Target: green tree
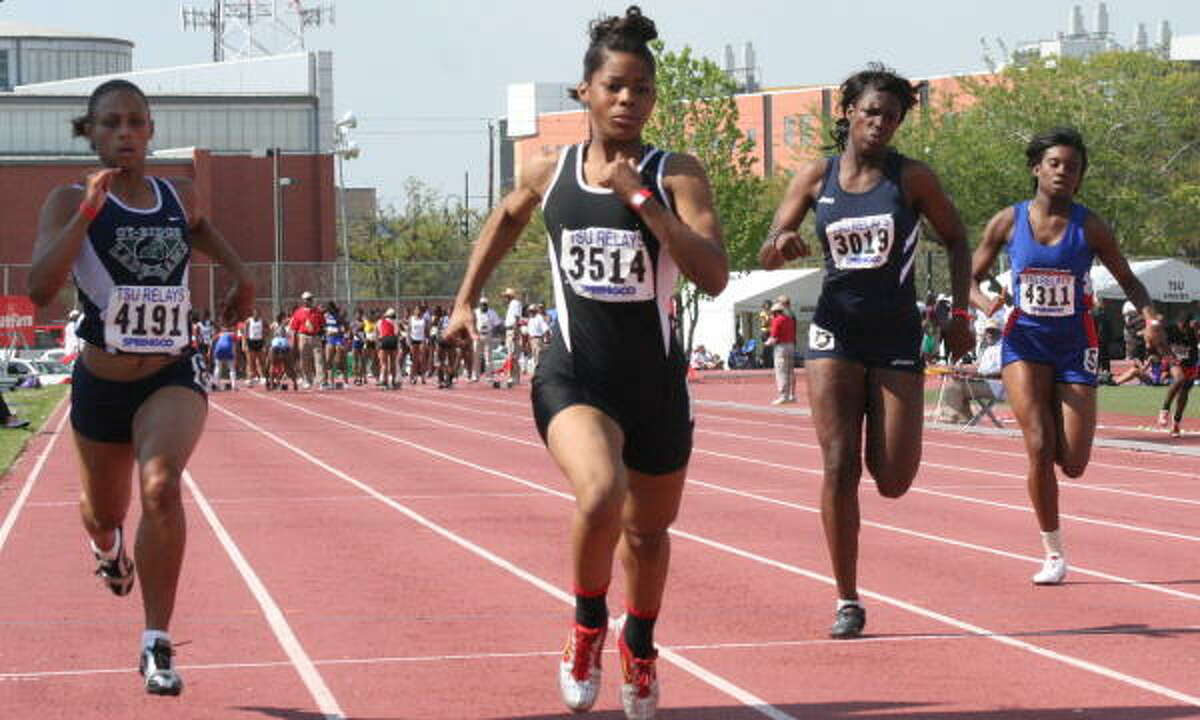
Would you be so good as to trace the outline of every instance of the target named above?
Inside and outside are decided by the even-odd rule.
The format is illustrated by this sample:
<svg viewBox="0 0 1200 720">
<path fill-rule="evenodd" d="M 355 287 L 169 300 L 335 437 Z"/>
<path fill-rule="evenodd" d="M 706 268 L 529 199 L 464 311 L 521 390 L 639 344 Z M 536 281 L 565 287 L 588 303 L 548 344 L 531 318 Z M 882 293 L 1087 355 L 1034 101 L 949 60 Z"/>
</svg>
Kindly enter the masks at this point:
<svg viewBox="0 0 1200 720">
<path fill-rule="evenodd" d="M 677 52 L 667 50 L 660 40 L 651 45 L 657 61 L 657 106 L 645 130 L 646 139 L 657 146 L 694 155 L 704 166 L 711 182 L 717 214 L 720 219 L 732 271 L 749 270 L 757 267 L 757 250 L 768 228 L 774 203 L 779 195 L 778 189 L 755 172 L 754 142 L 738 128 L 739 113 L 734 97 L 736 85 L 712 60 L 694 56 L 688 46 Z M 683 282 L 680 289 L 689 330 L 684 346 L 690 350 L 700 300 L 703 294 L 692 282 Z"/>
<path fill-rule="evenodd" d="M 1089 147 L 1089 166 L 1079 198 L 1111 223 L 1126 254 L 1200 254 L 1200 71 L 1143 53 L 1115 52 L 1098 55 L 1085 61 L 1060 58 L 1025 66 L 1009 66 L 998 77 L 970 78 L 963 83 L 963 92 L 973 98 L 973 104 L 954 110 L 954 98 L 937 98 L 932 108 L 909 119 L 896 139 L 901 151 L 930 163 L 955 201 L 971 233 L 977 235 L 995 211 L 1031 195 L 1031 179 L 1025 164 L 1024 147 L 1034 133 L 1065 124 L 1080 129 Z"/>
</svg>

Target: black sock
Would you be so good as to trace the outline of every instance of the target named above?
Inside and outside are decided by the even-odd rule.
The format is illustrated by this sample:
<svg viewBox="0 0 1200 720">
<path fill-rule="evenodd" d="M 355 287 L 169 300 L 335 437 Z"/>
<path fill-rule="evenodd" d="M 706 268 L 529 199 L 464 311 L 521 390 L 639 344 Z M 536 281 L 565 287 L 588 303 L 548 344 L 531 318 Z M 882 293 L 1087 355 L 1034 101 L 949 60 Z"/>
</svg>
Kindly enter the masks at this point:
<svg viewBox="0 0 1200 720">
<path fill-rule="evenodd" d="M 600 628 L 606 626 L 608 619 L 608 611 L 605 591 L 588 593 L 576 593 L 575 597 L 576 601 L 575 620 L 578 625 L 588 628 Z"/>
<path fill-rule="evenodd" d="M 653 637 L 654 626 L 657 618 L 643 618 L 628 612 L 624 627 L 624 641 L 635 657 L 643 659 L 652 657 L 654 652 Z"/>
</svg>

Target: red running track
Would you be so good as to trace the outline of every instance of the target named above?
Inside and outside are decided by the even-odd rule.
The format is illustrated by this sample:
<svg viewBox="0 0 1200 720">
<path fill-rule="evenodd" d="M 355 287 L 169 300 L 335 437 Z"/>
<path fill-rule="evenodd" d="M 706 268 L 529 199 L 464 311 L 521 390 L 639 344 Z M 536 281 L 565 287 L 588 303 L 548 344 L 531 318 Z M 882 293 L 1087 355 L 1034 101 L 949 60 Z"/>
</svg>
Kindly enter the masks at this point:
<svg viewBox="0 0 1200 720">
<path fill-rule="evenodd" d="M 0 570 L 8 582 L 0 598 L 0 706 L 13 718 L 357 718 L 363 720 L 563 717 L 553 671 L 570 618 L 567 533 L 571 505 L 564 482 L 535 434 L 526 387 L 508 391 L 468 384 L 447 392 L 420 385 L 389 393 L 363 388 L 323 393 L 223 392 L 212 397 L 208 429 L 186 475 L 189 543 L 173 632 L 187 686 L 180 699 L 147 698 L 134 671 L 141 613 L 137 595 L 119 600 L 98 586 L 77 517 L 75 461 L 61 409 L 0 487 Z M 688 490 L 673 538 L 673 566 L 659 632 L 663 719 L 784 718 L 1151 719 L 1200 717 L 1200 521 L 1200 473 L 1193 457 L 1098 447 L 1087 475 L 1063 485 L 1064 532 L 1073 573 L 1062 588 L 1034 588 L 1028 579 L 1039 563 L 1040 545 L 1024 489 L 1024 460 L 1018 440 L 1010 436 L 927 429 L 922 470 L 914 490 L 899 501 L 881 499 L 864 481 L 860 579 L 869 616 L 867 637 L 843 643 L 826 639 L 835 599 L 817 511 L 820 461 L 810 420 L 801 407 L 767 407 L 768 379 L 735 384 L 695 384 L 697 434 Z M 597 718 L 619 718 L 618 669 L 610 644 Z M 622 606 L 619 580 L 609 599 L 614 613 Z"/>
</svg>

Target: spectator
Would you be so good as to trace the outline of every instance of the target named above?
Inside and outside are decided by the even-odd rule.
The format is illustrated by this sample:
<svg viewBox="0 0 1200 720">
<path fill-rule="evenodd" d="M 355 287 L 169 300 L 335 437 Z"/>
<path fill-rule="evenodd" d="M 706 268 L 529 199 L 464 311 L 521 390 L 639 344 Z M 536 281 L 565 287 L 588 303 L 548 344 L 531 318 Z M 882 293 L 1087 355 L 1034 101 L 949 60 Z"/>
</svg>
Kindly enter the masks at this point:
<svg viewBox="0 0 1200 720">
<path fill-rule="evenodd" d="M 314 306 L 313 293 L 306 291 L 301 294 L 302 305 L 296 309 L 291 318 L 290 327 L 293 334 L 292 346 L 298 354 L 299 370 L 305 387 L 316 387 L 324 373 L 324 359 L 322 353 L 321 336 L 324 331 L 325 323 L 324 314 Z"/>
<path fill-rule="evenodd" d="M 399 333 L 400 329 L 396 321 L 397 314 L 395 308 L 388 308 L 377 324 L 377 329 L 379 341 L 379 386 L 388 389 L 397 389 L 401 386 L 397 379 L 397 354 L 399 346 Z"/>
<path fill-rule="evenodd" d="M 531 351 L 531 372 L 535 371 L 542 352 L 549 343 L 550 335 L 550 325 L 545 313 L 545 307 L 539 303 L 530 306 L 532 311 L 527 326 Z"/>
<path fill-rule="evenodd" d="M 783 303 L 777 301 L 770 308 L 772 319 L 766 344 L 772 347 L 777 391 L 777 397 L 771 402 L 776 405 L 795 402 L 794 358 L 796 337 L 796 321 Z"/>
<path fill-rule="evenodd" d="M 760 366 L 766 368 L 773 367 L 772 357 L 772 352 L 769 350 L 767 341 L 770 336 L 770 329 L 772 318 L 771 309 L 772 303 L 768 300 L 763 300 L 761 309 L 758 314 L 759 334 L 759 343 L 761 350 Z"/>
<path fill-rule="evenodd" d="M 247 359 L 247 373 L 250 385 L 253 385 L 261 379 L 265 379 L 267 373 L 265 367 L 265 344 L 266 330 L 264 320 L 261 316 L 258 308 L 256 305 L 252 310 L 251 317 L 245 320 L 245 351 Z"/>
<path fill-rule="evenodd" d="M 964 423 L 971 419 L 972 415 L 967 398 L 981 398 L 996 399 L 999 395 L 997 387 L 1001 369 L 1002 348 L 1000 326 L 993 322 L 984 329 L 979 359 L 975 367 L 965 366 L 958 366 L 959 372 L 947 380 L 941 399 L 941 412 L 937 420 L 946 423 Z"/>
<path fill-rule="evenodd" d="M 505 317 L 505 347 L 508 354 L 509 374 L 506 386 L 510 388 L 519 383 L 520 373 L 520 338 L 519 325 L 522 314 L 522 304 L 514 288 L 505 288 L 504 295 L 507 301 L 507 309 Z"/>
<path fill-rule="evenodd" d="M 1145 321 L 1141 314 L 1133 303 L 1127 300 L 1122 307 L 1122 312 L 1124 323 L 1123 337 L 1125 350 L 1125 357 L 1131 359 L 1137 358 L 1139 345 L 1145 346 L 1142 336 L 1142 332 L 1145 328 Z"/>
<path fill-rule="evenodd" d="M 493 346 L 493 335 L 496 328 L 501 326 L 501 320 L 497 312 L 490 308 L 487 297 L 481 297 L 475 312 L 476 326 L 478 337 L 473 345 L 473 349 L 475 357 L 470 370 L 470 382 L 477 382 L 481 374 L 491 372 L 491 357 Z"/>
<path fill-rule="evenodd" d="M 236 391 L 236 347 L 237 343 L 235 330 L 233 326 L 228 324 L 221 328 L 212 346 L 211 368 L 213 366 L 213 373 L 210 380 L 211 390 L 218 391 L 218 383 L 224 369 L 226 382 L 225 389 Z"/>
<path fill-rule="evenodd" d="M 324 354 L 324 372 L 322 378 L 322 389 L 335 388 L 340 390 L 348 379 L 346 367 L 346 351 L 347 347 L 346 324 L 341 309 L 332 299 L 323 310 Z M 340 372 L 342 381 L 336 380 Z"/>
<path fill-rule="evenodd" d="M 80 314 L 79 310 L 73 309 L 68 314 L 67 321 L 64 326 L 64 334 L 63 345 L 65 354 L 64 361 L 69 362 L 68 358 L 72 358 L 79 353 L 82 348 L 81 343 L 76 332 Z"/>
<path fill-rule="evenodd" d="M 0 395 L 0 429 L 16 429 L 23 428 L 29 425 L 29 421 L 20 418 L 13 414 L 9 408 L 2 395 Z"/>
<path fill-rule="evenodd" d="M 719 370 L 723 368 L 723 363 L 721 359 L 713 353 L 708 352 L 704 345 L 698 345 L 693 351 L 691 359 L 691 366 L 698 370 Z"/>
</svg>

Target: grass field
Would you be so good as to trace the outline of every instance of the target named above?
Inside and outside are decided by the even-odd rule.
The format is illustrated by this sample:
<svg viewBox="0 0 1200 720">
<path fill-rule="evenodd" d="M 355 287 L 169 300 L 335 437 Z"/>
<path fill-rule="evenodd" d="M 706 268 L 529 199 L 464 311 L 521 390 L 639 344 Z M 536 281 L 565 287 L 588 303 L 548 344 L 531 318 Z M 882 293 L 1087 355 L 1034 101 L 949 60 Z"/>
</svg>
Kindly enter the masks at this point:
<svg viewBox="0 0 1200 720">
<path fill-rule="evenodd" d="M 38 389 L 26 390 L 19 390 L 5 394 L 4 399 L 14 414 L 31 422 L 24 429 L 0 429 L 0 477 L 4 476 L 25 446 L 28 440 L 40 431 L 47 418 L 59 402 L 69 391 L 70 385 L 56 385 Z"/>
<path fill-rule="evenodd" d="M 1152 417 L 1156 416 L 1167 391 L 1167 386 L 1148 386 L 1133 385 L 1129 386 L 1099 386 L 1098 408 L 1101 413 L 1114 413 L 1137 416 Z M 1185 417 L 1200 417 L 1200 388 L 1196 388 L 1190 398 Z M 925 398 L 927 405 L 936 406 L 938 398 L 938 389 L 926 389 Z"/>
</svg>

